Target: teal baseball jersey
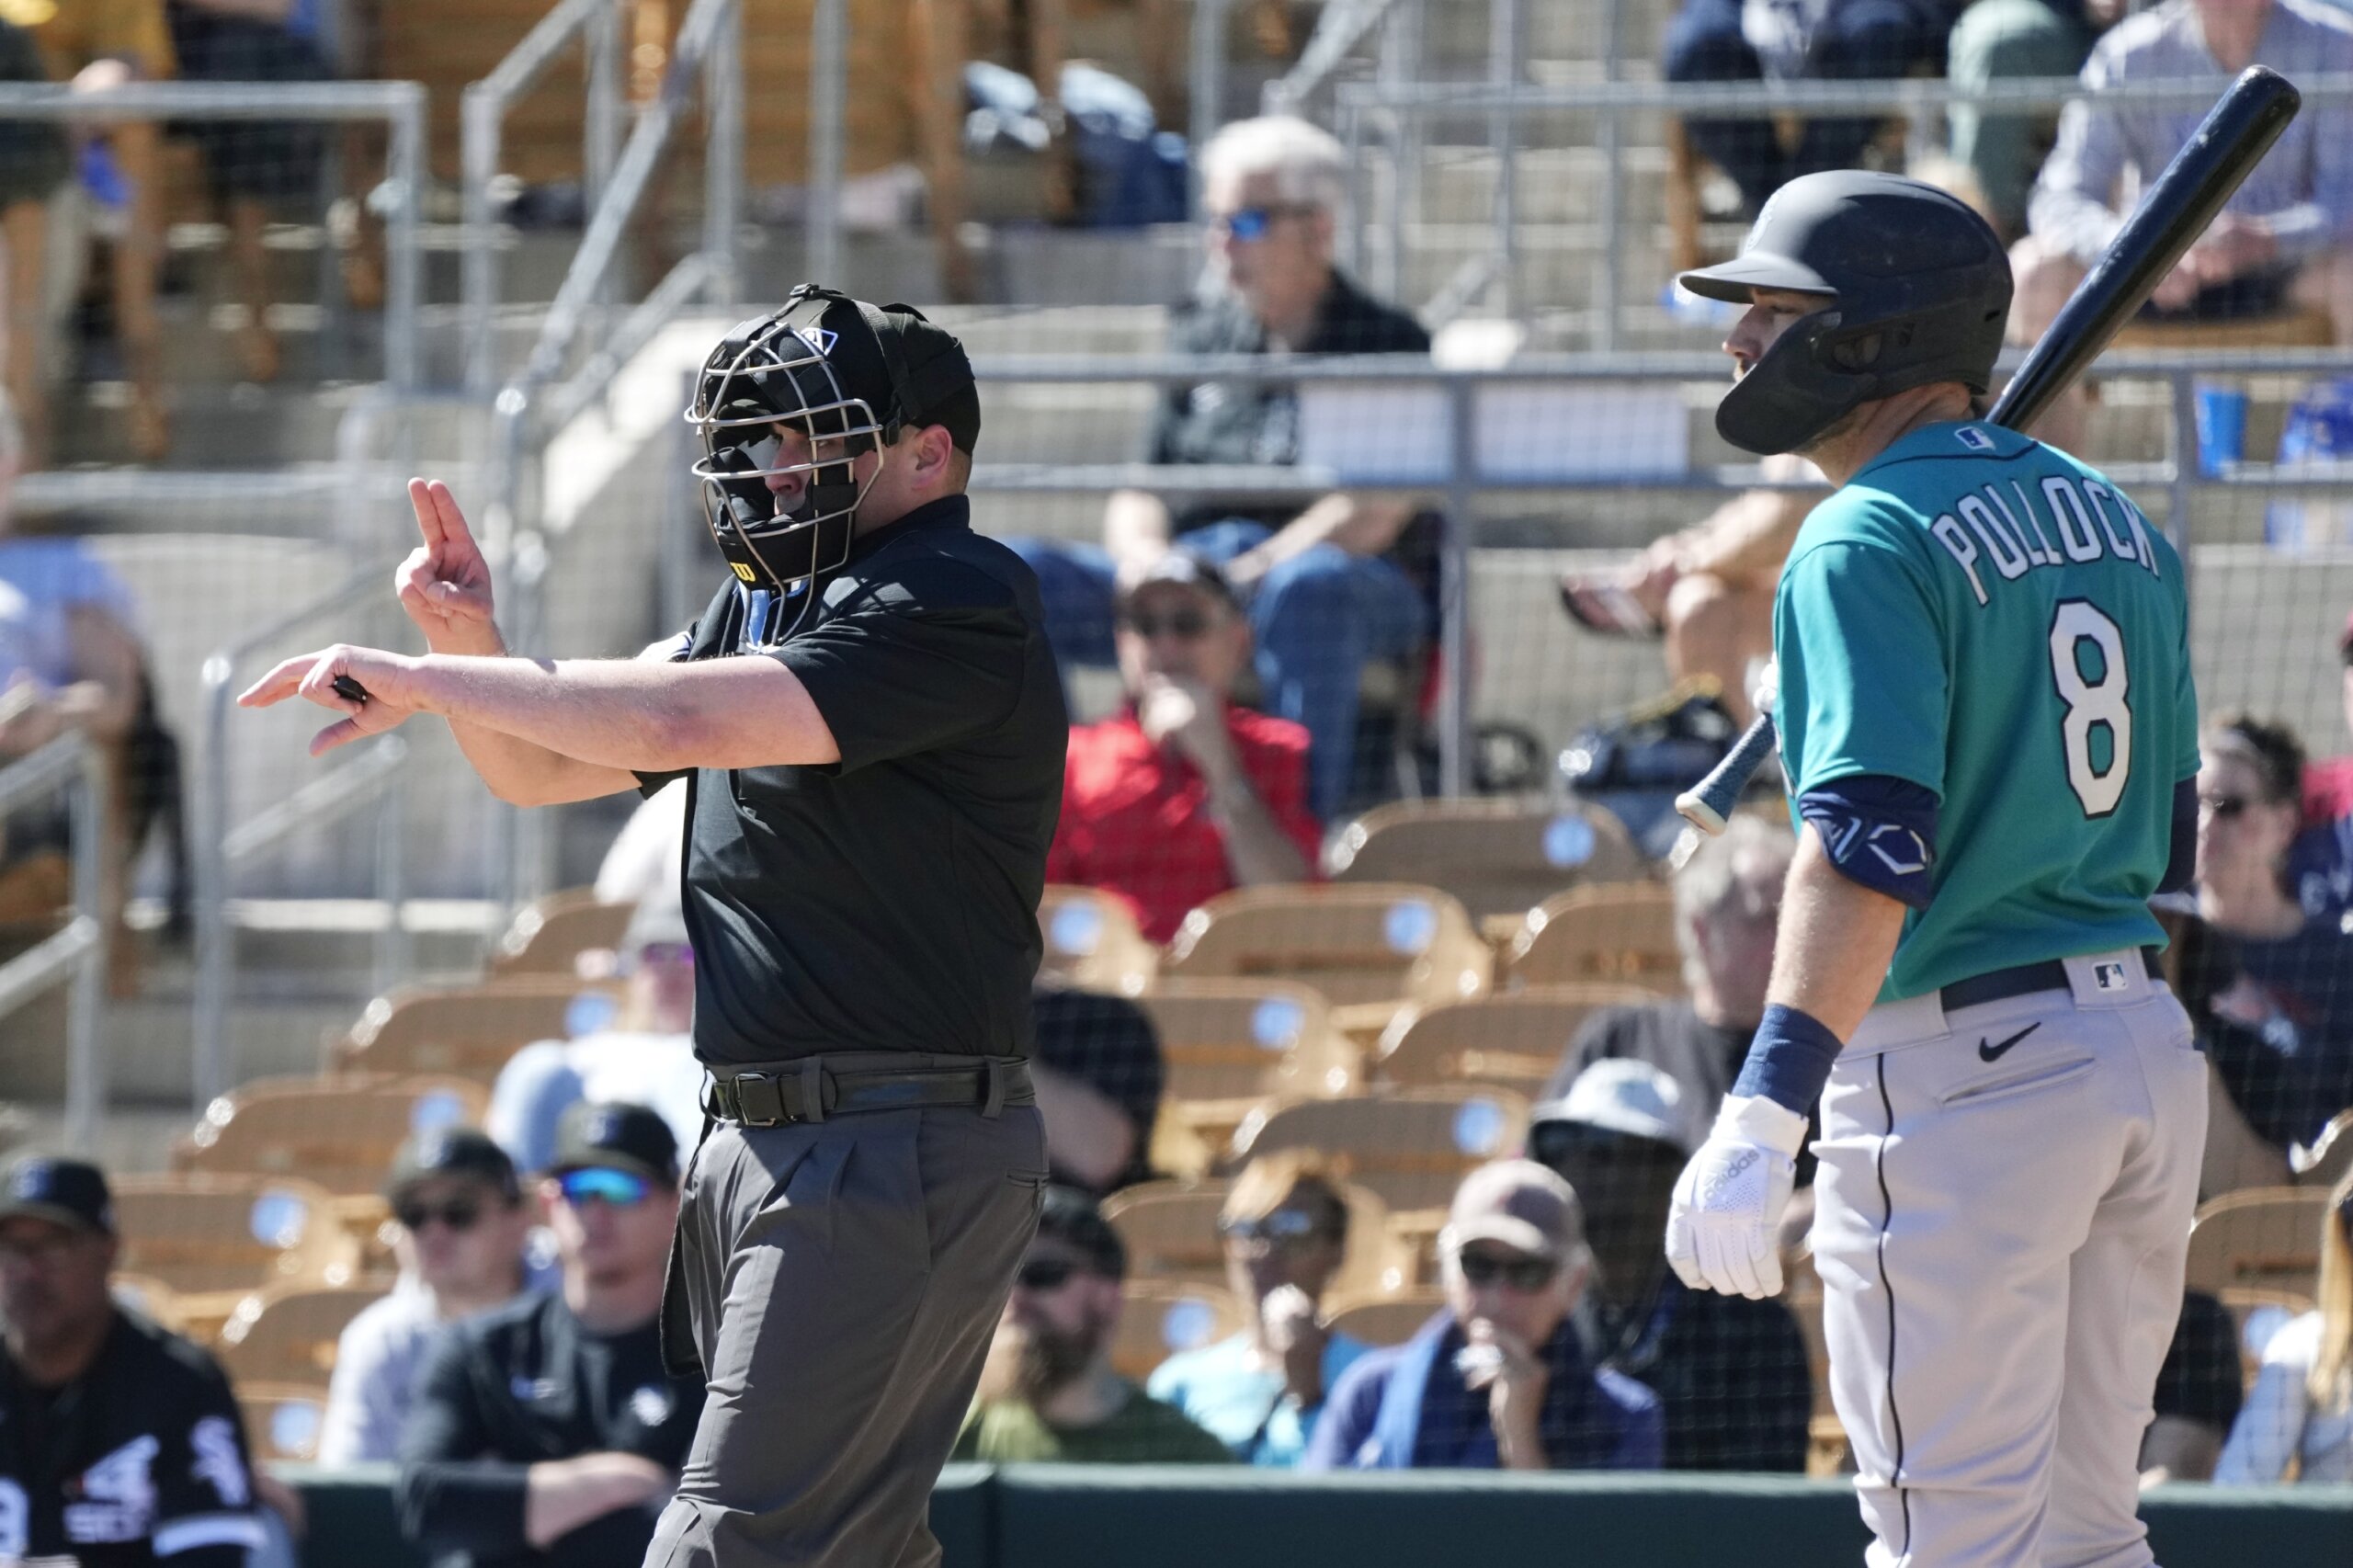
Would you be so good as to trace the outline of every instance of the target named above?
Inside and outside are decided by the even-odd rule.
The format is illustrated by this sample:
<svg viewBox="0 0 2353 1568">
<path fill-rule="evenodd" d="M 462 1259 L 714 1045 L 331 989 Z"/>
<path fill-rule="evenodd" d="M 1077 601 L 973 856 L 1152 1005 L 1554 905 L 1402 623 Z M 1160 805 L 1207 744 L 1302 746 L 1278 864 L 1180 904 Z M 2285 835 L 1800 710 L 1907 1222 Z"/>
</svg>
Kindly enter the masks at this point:
<svg viewBox="0 0 2353 1568">
<path fill-rule="evenodd" d="M 1928 907 L 1910 913 L 1880 999 L 1897 1000 L 1998 968 L 2163 941 L 2147 904 L 2167 866 L 2175 786 L 2198 771 L 2196 700 L 2188 663 L 2184 570 L 2168 542 L 2110 482 L 2066 454 L 1995 426 L 1972 422 L 1930 425 L 1900 439 L 1814 510 L 1801 530 L 1779 582 L 1775 610 L 1780 748 L 1794 796 L 1852 775 L 1888 775 L 1931 790 L 1940 800 Z"/>
</svg>

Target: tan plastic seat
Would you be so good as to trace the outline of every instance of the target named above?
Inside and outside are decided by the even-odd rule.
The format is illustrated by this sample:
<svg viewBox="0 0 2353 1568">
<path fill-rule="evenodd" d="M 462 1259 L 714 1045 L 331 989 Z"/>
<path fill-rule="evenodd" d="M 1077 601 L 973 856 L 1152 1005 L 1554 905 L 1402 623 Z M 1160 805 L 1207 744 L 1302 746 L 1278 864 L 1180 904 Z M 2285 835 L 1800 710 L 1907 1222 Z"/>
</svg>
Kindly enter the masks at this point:
<svg viewBox="0 0 2353 1568">
<path fill-rule="evenodd" d="M 188 1172 L 300 1176 L 336 1195 L 371 1195 L 380 1190 L 398 1145 L 414 1134 L 442 1126 L 480 1126 L 487 1108 L 488 1092 L 479 1082 L 462 1078 L 422 1076 L 362 1082 L 298 1078 L 260 1080 L 214 1100 L 192 1133 L 173 1150 L 174 1168 Z"/>
<path fill-rule="evenodd" d="M 1131 1278 L 1159 1278 L 1226 1288 L 1225 1254 L 1217 1225 L 1232 1184 L 1222 1179 L 1193 1182 L 1152 1182 L 1127 1188 L 1105 1199 L 1102 1211 L 1129 1249 Z M 1404 1284 L 1410 1260 L 1399 1256 L 1387 1229 L 1387 1207 L 1370 1190 L 1351 1183 L 1342 1190 L 1349 1210 L 1343 1262 L 1329 1290 L 1333 1298 L 1374 1294 Z"/>
<path fill-rule="evenodd" d="M 2321 1225 L 2327 1210 L 2328 1192 L 2315 1187 L 2274 1187 L 2240 1190 L 2211 1199 L 2200 1209 L 2190 1233 L 2186 1281 L 2188 1289 L 2218 1295 L 2227 1289 L 2266 1289 L 2288 1291 L 2308 1299 L 2314 1295 Z"/>
<path fill-rule="evenodd" d="M 1676 939 L 1671 891 L 1663 884 L 1643 882 L 1589 886 L 1564 893 L 1530 911 L 1523 926 L 1506 949 L 1503 961 L 1506 989 L 1603 982 L 1639 984 L 1667 994 L 1681 991 L 1681 959 Z"/>
<path fill-rule="evenodd" d="M 607 983 L 588 983 L 560 976 L 523 976 L 456 988 L 405 988 L 370 1001 L 347 1035 L 330 1047 L 330 1063 L 336 1071 L 384 1074 L 451 1074 L 489 1082 L 517 1049 L 537 1040 L 563 1038 L 608 1022 L 620 998 L 618 989 Z"/>
<path fill-rule="evenodd" d="M 575 978 L 590 973 L 611 973 L 611 953 L 617 949 L 634 912 L 634 903 L 600 902 L 591 888 L 574 888 L 545 895 L 519 911 L 494 950 L 489 968 L 493 976 L 549 975 Z"/>
<path fill-rule="evenodd" d="M 1376 1346 L 1402 1344 L 1421 1329 L 1436 1312 L 1446 1309 L 1444 1291 L 1430 1287 L 1418 1287 L 1391 1294 L 1342 1301 L 1328 1316 L 1330 1329 Z"/>
<path fill-rule="evenodd" d="M 1635 985 L 1596 983 L 1511 992 L 1401 1015 L 1384 1035 L 1372 1066 L 1375 1075 L 1387 1085 L 1405 1086 L 1465 1081 L 1499 1085 L 1536 1097 L 1564 1059 L 1567 1048 L 1592 1012 L 1606 1006 L 1637 1005 L 1656 1000 L 1654 994 Z"/>
<path fill-rule="evenodd" d="M 254 1459 L 267 1462 L 308 1462 L 316 1460 L 328 1395 L 325 1384 L 250 1382 L 238 1381 L 237 1395 Z"/>
<path fill-rule="evenodd" d="M 1164 1096 L 1189 1130 L 1213 1145 L 1222 1145 L 1251 1109 L 1266 1099 L 1325 1098 L 1351 1094 L 1362 1085 L 1361 1054 L 1354 1044 L 1333 1027 L 1329 1006 L 1319 993 L 1290 983 L 1242 980 L 1182 980 L 1171 978 L 1137 999 L 1152 1020 L 1167 1070 Z"/>
<path fill-rule="evenodd" d="M 1164 959 L 1163 973 L 1170 978 L 1282 980 L 1314 988 L 1335 1006 L 1335 1022 L 1345 1032 L 1376 1038 L 1401 1005 L 1461 1000 L 1486 991 L 1492 970 L 1492 955 L 1460 902 L 1436 888 L 1402 882 L 1252 887 L 1224 893 L 1188 915 Z"/>
<path fill-rule="evenodd" d="M 1142 933 L 1130 908 L 1118 898 L 1091 888 L 1050 883 L 1040 904 L 1039 919 L 1044 951 L 1040 969 L 1040 978 L 1077 988 L 1131 996 L 1139 995 L 1151 983 L 1159 962 L 1158 949 Z"/>
<path fill-rule="evenodd" d="M 1415 882 L 1438 887 L 1456 897 L 1474 918 L 1525 912 L 1573 886 L 1631 881 L 1643 876 L 1644 861 L 1616 815 L 1590 805 L 1473 798 L 1394 802 L 1377 807 L 1346 827 L 1326 850 L 1326 873 L 1339 882 Z"/>
<path fill-rule="evenodd" d="M 357 1250 L 335 1220 L 331 1195 L 313 1183 L 283 1176 L 177 1175 L 122 1176 L 112 1183 L 121 1248 L 119 1266 L 128 1273 L 153 1278 L 176 1293 L 192 1317 L 225 1316 L 237 1298 L 272 1285 L 341 1286 L 351 1282 Z"/>
<path fill-rule="evenodd" d="M 216 1351 L 224 1369 L 236 1383 L 324 1383 L 333 1373 L 340 1335 L 352 1319 L 384 1293 L 369 1287 L 276 1288 L 248 1295 L 231 1314 L 220 1335 Z"/>
<path fill-rule="evenodd" d="M 1394 1212 L 1443 1211 L 1463 1176 L 1483 1162 L 1517 1154 L 1524 1144 L 1529 1103 L 1517 1093 L 1481 1086 L 1451 1085 L 1412 1089 L 1371 1097 L 1290 1104 L 1245 1124 L 1235 1137 L 1235 1153 L 1244 1157 L 1293 1148 L 1314 1148 L 1346 1160 L 1350 1180 L 1371 1190 Z"/>
<path fill-rule="evenodd" d="M 1122 1375 L 1141 1382 L 1172 1355 L 1206 1346 L 1243 1330 L 1247 1321 L 1243 1304 L 1223 1288 L 1176 1280 L 1131 1278 L 1123 1287 L 1124 1305 L 1111 1351 L 1114 1368 Z"/>
<path fill-rule="evenodd" d="M 177 1291 L 153 1277 L 118 1271 L 109 1277 L 109 1292 L 119 1305 L 173 1332 L 185 1332 L 187 1318 Z"/>
</svg>

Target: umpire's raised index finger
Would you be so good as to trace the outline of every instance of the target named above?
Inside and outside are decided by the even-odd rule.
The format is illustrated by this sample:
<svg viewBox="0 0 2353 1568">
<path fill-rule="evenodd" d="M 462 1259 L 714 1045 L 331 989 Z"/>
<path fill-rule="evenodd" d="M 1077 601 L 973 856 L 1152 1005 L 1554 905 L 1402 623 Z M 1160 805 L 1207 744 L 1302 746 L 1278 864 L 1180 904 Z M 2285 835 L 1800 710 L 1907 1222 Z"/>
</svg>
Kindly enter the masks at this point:
<svg viewBox="0 0 2353 1568">
<path fill-rule="evenodd" d="M 446 540 L 472 543 L 470 528 L 449 485 L 444 481 L 433 480 L 426 483 L 427 491 L 433 502 L 442 536 Z"/>
</svg>

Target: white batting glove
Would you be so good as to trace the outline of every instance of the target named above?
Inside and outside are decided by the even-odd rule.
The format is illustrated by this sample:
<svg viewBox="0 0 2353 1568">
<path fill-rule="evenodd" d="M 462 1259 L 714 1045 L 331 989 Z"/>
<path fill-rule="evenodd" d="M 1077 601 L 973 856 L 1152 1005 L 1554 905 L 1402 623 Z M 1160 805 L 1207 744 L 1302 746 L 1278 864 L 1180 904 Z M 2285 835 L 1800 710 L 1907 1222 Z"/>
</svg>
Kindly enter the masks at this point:
<svg viewBox="0 0 2353 1568">
<path fill-rule="evenodd" d="M 1676 1186 L 1665 1233 L 1667 1260 L 1687 1286 L 1756 1299 L 1779 1295 L 1783 1282 L 1778 1239 L 1780 1221 L 1794 1185 L 1794 1156 L 1804 1142 L 1806 1119 L 1762 1096 L 1726 1096 L 1708 1139 L 1687 1165 Z"/>
</svg>

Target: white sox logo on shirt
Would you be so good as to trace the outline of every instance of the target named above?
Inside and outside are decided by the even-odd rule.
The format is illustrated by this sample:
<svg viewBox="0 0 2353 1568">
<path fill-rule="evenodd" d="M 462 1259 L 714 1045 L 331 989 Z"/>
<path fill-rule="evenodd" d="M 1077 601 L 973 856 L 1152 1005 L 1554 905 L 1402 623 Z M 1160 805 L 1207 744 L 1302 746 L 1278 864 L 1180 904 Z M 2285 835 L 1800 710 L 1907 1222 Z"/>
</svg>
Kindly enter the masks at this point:
<svg viewBox="0 0 2353 1568">
<path fill-rule="evenodd" d="M 195 1457 L 191 1468 L 192 1478 L 211 1484 L 226 1507 L 241 1508 L 249 1505 L 251 1497 L 250 1480 L 233 1428 L 225 1416 L 208 1416 L 198 1420 L 190 1433 L 190 1447 Z"/>
<path fill-rule="evenodd" d="M 68 1540 L 78 1544 L 115 1543 L 141 1540 L 149 1533 L 156 1498 L 151 1468 L 160 1444 L 150 1435 L 136 1438 L 100 1459 L 68 1486 L 68 1495 L 80 1498 L 64 1506 L 63 1524 Z"/>
</svg>

